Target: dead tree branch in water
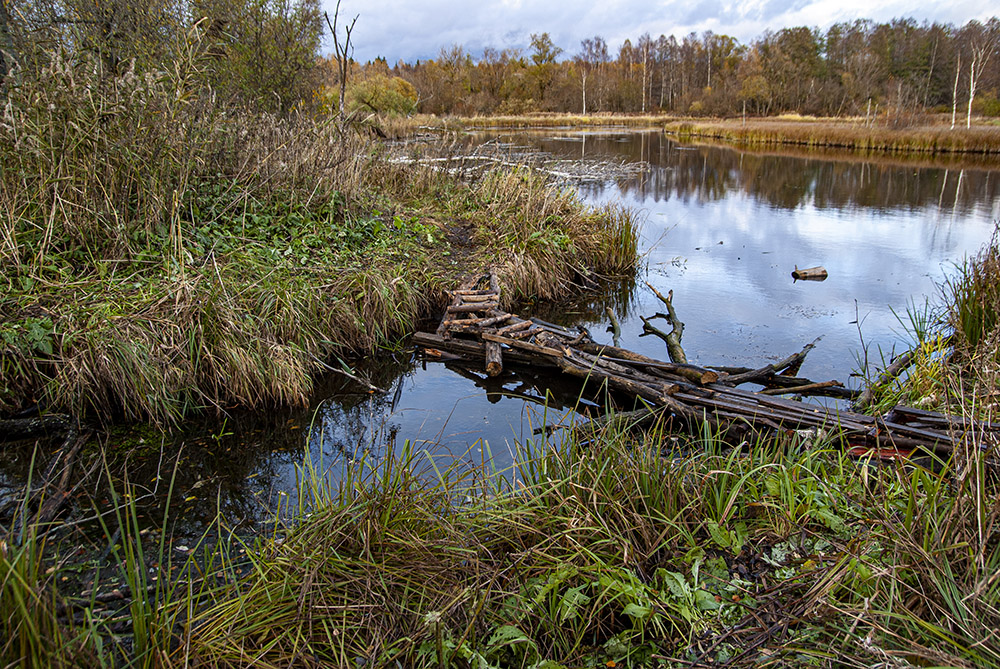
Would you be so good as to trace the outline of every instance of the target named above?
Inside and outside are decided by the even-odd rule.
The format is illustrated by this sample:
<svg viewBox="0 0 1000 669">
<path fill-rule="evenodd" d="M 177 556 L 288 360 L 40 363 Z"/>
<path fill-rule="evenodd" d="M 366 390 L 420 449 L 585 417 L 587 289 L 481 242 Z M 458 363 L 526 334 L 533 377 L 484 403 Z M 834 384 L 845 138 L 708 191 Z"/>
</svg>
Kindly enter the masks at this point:
<svg viewBox="0 0 1000 669">
<path fill-rule="evenodd" d="M 667 314 L 659 313 L 650 318 L 640 316 L 644 326 L 644 333 L 639 336 L 655 335 L 664 341 L 671 361 L 680 364 L 687 364 L 687 358 L 681 344 L 684 327 L 684 323 L 680 321 L 672 304 L 673 293 L 671 289 L 666 297 L 648 282 L 646 284 L 667 308 Z M 662 318 L 672 325 L 672 330 L 667 334 L 649 322 L 656 318 Z"/>
</svg>

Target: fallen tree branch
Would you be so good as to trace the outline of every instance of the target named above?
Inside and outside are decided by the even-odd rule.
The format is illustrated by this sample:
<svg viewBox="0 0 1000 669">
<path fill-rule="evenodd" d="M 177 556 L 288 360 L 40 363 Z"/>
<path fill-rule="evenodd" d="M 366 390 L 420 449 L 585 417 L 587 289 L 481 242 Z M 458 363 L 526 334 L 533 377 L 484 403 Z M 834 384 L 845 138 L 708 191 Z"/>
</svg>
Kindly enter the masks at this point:
<svg viewBox="0 0 1000 669">
<path fill-rule="evenodd" d="M 608 329 L 612 334 L 613 344 L 617 348 L 620 344 L 620 340 L 622 331 L 621 329 L 621 325 L 614 311 L 610 307 L 606 307 L 606 312 L 610 320 L 611 324 Z"/>
<path fill-rule="evenodd" d="M 772 375 L 759 382 L 766 389 L 790 389 L 816 383 L 812 380 L 804 377 L 796 377 L 780 375 Z M 844 387 L 840 385 L 814 389 L 809 391 L 798 391 L 802 394 L 831 397 L 840 399 L 855 400 L 861 391 Z M 723 375 L 733 376 L 755 371 L 749 367 L 731 366 L 713 366 L 709 368 Z"/>
<path fill-rule="evenodd" d="M 673 293 L 671 289 L 666 296 L 661 293 L 648 282 L 646 284 L 667 308 L 667 314 L 658 313 L 651 318 L 640 317 L 644 325 L 643 336 L 651 334 L 660 338 L 665 342 L 670 360 L 675 363 L 686 364 L 687 358 L 681 344 L 684 327 L 684 323 L 680 321 L 672 304 Z M 672 328 L 671 332 L 665 333 L 654 326 L 649 322 L 654 318 L 661 317 L 671 324 Z"/>
<path fill-rule="evenodd" d="M 767 389 L 760 391 L 760 394 L 770 396 L 788 394 L 802 394 L 821 389 L 836 387 L 843 387 L 843 384 L 835 380 L 805 384 L 798 386 L 779 388 Z"/>
<path fill-rule="evenodd" d="M 917 349 L 911 349 L 896 357 L 883 371 L 875 381 L 867 385 L 855 402 L 853 408 L 858 411 L 865 411 L 873 401 L 875 390 L 895 380 L 908 368 L 915 362 Z M 942 344 L 949 347 L 952 338 L 948 337 Z"/>
<path fill-rule="evenodd" d="M 741 374 L 731 375 L 720 379 L 720 383 L 733 386 L 750 382 L 763 384 L 770 377 L 787 372 L 786 376 L 794 376 L 799 370 L 809 351 L 813 349 L 823 337 L 817 337 L 814 341 L 807 345 L 800 351 L 776 363 Z"/>
</svg>

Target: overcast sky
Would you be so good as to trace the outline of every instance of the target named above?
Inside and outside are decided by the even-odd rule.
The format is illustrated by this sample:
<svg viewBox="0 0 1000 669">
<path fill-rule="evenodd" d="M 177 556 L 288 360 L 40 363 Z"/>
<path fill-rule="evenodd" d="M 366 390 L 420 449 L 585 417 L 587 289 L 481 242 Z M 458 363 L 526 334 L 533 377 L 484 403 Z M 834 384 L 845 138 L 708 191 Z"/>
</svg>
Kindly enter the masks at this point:
<svg viewBox="0 0 1000 669">
<path fill-rule="evenodd" d="M 916 4 L 909 0 L 672 0 L 602 0 L 582 3 L 565 0 L 341 0 L 341 17 L 359 16 L 353 36 L 355 59 L 363 63 L 383 55 L 391 66 L 401 59 L 408 62 L 437 57 L 442 47 L 459 44 L 478 59 L 484 47 L 527 49 L 531 33 L 547 32 L 568 57 L 578 53 L 583 38 L 599 35 L 605 39 L 613 56 L 625 38 L 635 39 L 647 31 L 654 39 L 661 34 L 682 37 L 690 32 L 711 31 L 736 37 L 743 44 L 767 31 L 802 25 L 825 29 L 833 23 L 868 18 L 882 22 L 899 16 L 961 25 L 973 19 L 989 19 L 991 3 L 980 0 L 945 0 L 941 2 Z M 331 16 L 337 0 L 320 0 Z M 324 49 L 332 52 L 332 41 Z"/>
</svg>

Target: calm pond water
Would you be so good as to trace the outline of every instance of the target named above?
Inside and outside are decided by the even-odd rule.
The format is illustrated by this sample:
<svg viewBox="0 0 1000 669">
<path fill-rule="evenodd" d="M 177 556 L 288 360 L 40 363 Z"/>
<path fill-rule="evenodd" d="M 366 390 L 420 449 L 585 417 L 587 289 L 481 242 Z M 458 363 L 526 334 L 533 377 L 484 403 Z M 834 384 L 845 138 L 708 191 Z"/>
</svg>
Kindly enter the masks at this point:
<svg viewBox="0 0 1000 669">
<path fill-rule="evenodd" d="M 664 345 L 654 337 L 641 337 L 641 316 L 661 310 L 645 280 L 664 292 L 673 289 L 675 306 L 686 327 L 683 343 L 692 363 L 759 366 L 786 356 L 822 335 L 800 373 L 817 381 L 836 379 L 852 384 L 866 346 L 871 361 L 908 345 L 899 319 L 913 303 L 920 307 L 954 265 L 988 241 L 1000 216 L 1000 169 L 987 166 L 752 152 L 723 147 L 679 145 L 658 132 L 610 131 L 472 134 L 469 147 L 491 140 L 547 152 L 553 159 L 636 163 L 639 168 L 625 176 L 581 180 L 573 185 L 591 203 L 622 202 L 640 212 L 644 270 L 636 283 L 539 312 L 545 319 L 586 325 L 599 340 L 610 340 L 604 308 L 611 305 L 623 322 L 622 346 L 665 359 Z M 587 406 L 574 387 L 524 373 L 492 379 L 454 365 L 423 363 L 406 350 L 365 364 L 362 370 L 383 392 L 374 394 L 341 377 L 326 380 L 308 411 L 274 417 L 251 416 L 201 428 L 200 436 L 186 439 L 178 483 L 192 520 L 213 515 L 216 498 L 230 522 L 255 518 L 295 490 L 296 470 L 306 454 L 336 475 L 349 459 L 363 457 L 375 465 L 389 449 L 401 449 L 405 440 L 440 461 L 457 457 L 477 463 L 491 453 L 498 468 L 508 467 L 517 444 L 533 438 L 533 427 L 572 419 L 573 407 Z M 795 266 L 825 265 L 830 275 L 825 282 L 794 282 L 790 275 Z M 147 474 L 154 480 L 159 458 L 151 457 Z"/>
</svg>

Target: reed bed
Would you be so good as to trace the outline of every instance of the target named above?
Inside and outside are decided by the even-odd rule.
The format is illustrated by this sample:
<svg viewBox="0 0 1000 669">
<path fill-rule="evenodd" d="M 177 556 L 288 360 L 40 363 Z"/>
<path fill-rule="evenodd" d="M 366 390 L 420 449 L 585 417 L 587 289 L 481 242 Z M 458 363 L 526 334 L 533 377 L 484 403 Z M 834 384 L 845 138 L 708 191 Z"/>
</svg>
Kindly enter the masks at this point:
<svg viewBox="0 0 1000 669">
<path fill-rule="evenodd" d="M 312 388 L 312 378 L 334 354 L 371 351 L 409 332 L 463 274 L 477 271 L 498 256 L 492 236 L 472 230 L 483 245 L 453 250 L 453 229 L 471 220 L 480 228 L 494 224 L 493 194 L 419 167 L 391 164 L 380 145 L 367 139 L 365 126 L 345 126 L 301 114 L 281 117 L 222 108 L 200 85 L 201 61 L 194 54 L 169 71 L 95 78 L 100 66 L 83 58 L 52 57 L 41 77 L 12 86 L 0 127 L 0 412 L 38 403 L 51 410 L 171 423 L 193 410 L 234 405 L 257 406 L 303 402 Z M 559 267 L 551 283 L 510 286 L 555 296 L 569 286 L 567 266 L 581 272 L 627 269 L 631 263 L 606 251 L 634 249 L 634 218 L 620 211 L 591 212 L 559 191 L 533 180 L 510 180 L 505 196 L 515 197 L 519 182 L 529 190 L 508 230 L 553 228 L 568 236 L 563 245 L 523 244 L 507 258 L 513 265 L 551 263 Z"/>
<path fill-rule="evenodd" d="M 772 119 L 755 119 L 745 124 L 738 120 L 716 121 L 674 121 L 664 125 L 664 131 L 682 140 L 705 139 L 726 141 L 744 146 L 760 147 L 788 145 L 816 148 L 839 148 L 869 153 L 982 154 L 991 156 L 1000 153 L 1000 128 L 989 126 L 950 129 L 947 125 L 937 124 L 895 129 L 880 126 L 866 127 L 864 120 L 840 121 L 826 119 L 809 121 Z"/>
</svg>

